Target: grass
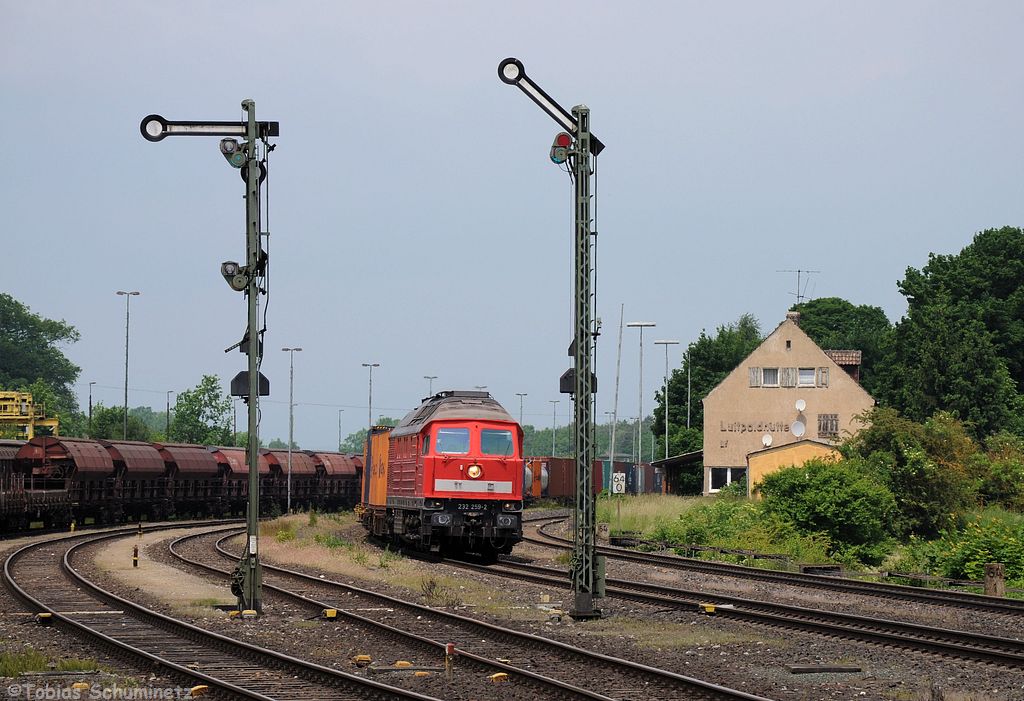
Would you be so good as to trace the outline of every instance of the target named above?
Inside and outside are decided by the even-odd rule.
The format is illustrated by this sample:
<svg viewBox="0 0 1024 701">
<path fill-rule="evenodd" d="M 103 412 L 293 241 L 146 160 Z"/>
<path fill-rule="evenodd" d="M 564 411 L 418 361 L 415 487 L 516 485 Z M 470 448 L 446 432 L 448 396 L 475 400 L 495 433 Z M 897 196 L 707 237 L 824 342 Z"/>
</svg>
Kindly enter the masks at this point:
<svg viewBox="0 0 1024 701">
<path fill-rule="evenodd" d="M 101 669 L 95 660 L 91 659 L 70 658 L 54 661 L 35 650 L 30 648 L 20 652 L 0 652 L 0 677 L 15 677 L 21 674 L 33 672 L 58 671 L 74 672 L 91 671 Z"/>
<path fill-rule="evenodd" d="M 799 534 L 793 529 L 761 517 L 753 503 L 745 499 L 686 497 L 654 495 L 620 496 L 600 499 L 597 504 L 597 521 L 611 523 L 612 533 L 635 532 L 640 538 L 684 544 L 693 544 L 787 555 L 792 561 L 814 563 L 831 563 L 827 550 L 828 543 L 821 538 Z M 751 560 L 738 556 L 729 558 L 714 554 L 708 556 L 718 559 L 731 559 L 755 566 L 776 567 L 775 561 Z"/>
<path fill-rule="evenodd" d="M 612 534 L 627 531 L 635 532 L 649 536 L 659 524 L 676 520 L 683 514 L 689 511 L 701 502 L 702 497 L 683 497 L 655 494 L 632 496 L 615 496 L 610 499 L 601 497 L 596 503 L 597 521 L 610 523 Z"/>
</svg>

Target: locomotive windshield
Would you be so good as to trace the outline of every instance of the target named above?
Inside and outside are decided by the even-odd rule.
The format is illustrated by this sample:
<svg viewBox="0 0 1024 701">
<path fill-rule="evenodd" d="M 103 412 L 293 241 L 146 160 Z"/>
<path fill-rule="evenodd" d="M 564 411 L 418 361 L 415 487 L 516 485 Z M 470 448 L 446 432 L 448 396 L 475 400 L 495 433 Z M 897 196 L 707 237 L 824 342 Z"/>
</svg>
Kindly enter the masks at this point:
<svg viewBox="0 0 1024 701">
<path fill-rule="evenodd" d="M 469 428 L 441 428 L 437 431 L 436 446 L 437 453 L 458 454 L 465 454 L 469 452 Z"/>
<path fill-rule="evenodd" d="M 512 438 L 512 432 L 507 430 L 487 429 L 481 430 L 481 452 L 485 455 L 511 456 L 514 452 Z"/>
</svg>

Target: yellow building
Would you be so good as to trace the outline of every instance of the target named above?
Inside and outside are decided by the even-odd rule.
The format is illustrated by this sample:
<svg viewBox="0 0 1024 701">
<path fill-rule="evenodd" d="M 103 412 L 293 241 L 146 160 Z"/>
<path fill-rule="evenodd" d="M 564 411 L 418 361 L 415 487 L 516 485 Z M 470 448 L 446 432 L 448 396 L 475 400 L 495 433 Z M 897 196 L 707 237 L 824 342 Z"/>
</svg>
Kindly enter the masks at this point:
<svg viewBox="0 0 1024 701">
<path fill-rule="evenodd" d="M 840 454 L 837 448 L 831 444 L 816 440 L 804 439 L 796 442 L 762 449 L 751 453 L 747 457 L 747 495 L 751 498 L 755 493 L 754 486 L 761 482 L 764 477 L 782 468 L 793 466 L 800 466 L 812 458 L 839 459 Z"/>
<path fill-rule="evenodd" d="M 47 435 L 59 435 L 59 420 L 55 418 L 45 418 L 45 408 L 35 406 L 31 393 L 8 391 L 0 391 L 0 434 L 21 440 L 29 440 L 35 437 L 37 430 L 41 428 L 48 429 Z"/>
<path fill-rule="evenodd" d="M 704 441 L 703 445 L 704 483 L 703 494 L 708 495 L 733 482 L 747 480 L 747 455 L 765 448 L 778 447 L 809 439 L 832 445 L 861 427 L 854 418 L 871 408 L 875 401 L 857 382 L 860 351 L 823 351 L 798 327 L 799 313 L 790 312 L 785 320 L 736 368 L 704 398 Z"/>
</svg>

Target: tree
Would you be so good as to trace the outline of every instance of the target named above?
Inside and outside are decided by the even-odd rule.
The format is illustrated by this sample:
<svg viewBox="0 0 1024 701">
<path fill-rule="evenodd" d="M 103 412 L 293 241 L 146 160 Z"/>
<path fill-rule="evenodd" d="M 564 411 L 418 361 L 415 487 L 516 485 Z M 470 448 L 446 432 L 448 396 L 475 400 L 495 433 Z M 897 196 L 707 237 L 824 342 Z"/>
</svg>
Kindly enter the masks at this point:
<svg viewBox="0 0 1024 701">
<path fill-rule="evenodd" d="M 343 442 L 341 452 L 348 453 L 362 454 L 368 433 L 367 428 L 363 428 L 348 435 Z M 374 426 L 396 426 L 398 423 L 398 419 L 387 417 L 379 417 Z"/>
<path fill-rule="evenodd" d="M 951 411 L 970 424 L 977 438 L 1007 429 L 1024 436 L 1021 391 L 1024 386 L 1024 231 L 1016 227 L 983 230 L 957 255 L 929 255 L 928 263 L 920 271 L 909 267 L 898 288 L 908 301 L 908 314 L 897 324 L 879 376 L 878 398 L 920 422 L 937 410 Z"/>
<path fill-rule="evenodd" d="M 288 443 L 279 438 L 275 438 L 268 443 L 268 448 L 274 450 L 288 450 Z M 295 451 L 300 450 L 299 445 L 293 441 L 292 444 L 292 450 Z"/>
<path fill-rule="evenodd" d="M 129 409 L 129 417 L 135 417 L 144 424 L 145 424 L 153 436 L 161 436 L 166 438 L 167 424 L 166 420 L 167 416 L 166 411 L 154 411 L 151 407 L 145 406 L 133 407 Z"/>
<path fill-rule="evenodd" d="M 179 442 L 206 445 L 228 445 L 231 440 L 231 398 L 224 394 L 218 378 L 211 375 L 204 375 L 199 384 L 193 389 L 182 391 L 177 396 L 171 426 L 171 440 Z"/>
<path fill-rule="evenodd" d="M 703 430 L 703 408 L 702 399 L 760 345 L 762 338 L 758 320 L 750 314 L 744 314 L 736 322 L 720 326 L 713 337 L 702 331 L 697 340 L 689 345 L 680 368 L 672 370 L 668 384 L 670 453 L 688 452 L 690 446 L 702 444 L 693 433 L 678 434 L 679 427 L 685 428 L 687 423 L 687 373 L 690 373 L 690 424 L 692 429 Z M 659 389 L 656 395 L 657 404 L 654 409 L 652 430 L 655 436 L 664 441 L 665 417 L 664 389 Z"/>
<path fill-rule="evenodd" d="M 124 407 L 107 407 L 99 403 L 94 407 L 92 425 L 88 433 L 91 438 L 113 440 L 122 440 L 124 436 Z M 149 428 L 136 416 L 129 412 L 127 426 L 127 440 L 142 441 L 151 441 L 151 435 Z"/>
<path fill-rule="evenodd" d="M 69 323 L 42 318 L 7 293 L 0 293 L 0 389 L 31 391 L 34 386 L 33 399 L 37 404 L 46 403 L 48 413 L 67 422 L 78 406 L 72 391 L 72 386 L 79 376 L 80 368 L 72 363 L 60 349 L 61 345 L 73 343 L 79 340 L 79 332 Z M 48 388 L 49 401 L 40 402 L 41 386 Z"/>
<path fill-rule="evenodd" d="M 1024 404 L 1007 367 L 1006 360 L 1000 355 L 994 335 L 980 317 L 981 309 L 964 300 L 954 301 L 949 292 L 941 289 L 934 292 L 930 304 L 910 306 L 906 317 L 897 325 L 883 367 L 879 369 L 877 391 L 879 401 L 899 409 L 908 418 L 922 422 L 938 411 L 950 411 L 968 424 L 976 437 L 980 438 L 1004 429 L 1022 433 L 1021 414 Z"/>
<path fill-rule="evenodd" d="M 949 299 L 965 302 L 965 307 L 959 311 L 979 320 L 989 333 L 996 352 L 1003 360 L 1018 390 L 1024 389 L 1024 230 L 1013 226 L 980 231 L 969 245 L 956 255 L 929 255 L 929 261 L 920 271 L 908 267 L 905 279 L 899 283 L 899 289 L 907 299 L 911 310 L 943 303 Z"/>
<path fill-rule="evenodd" d="M 795 306 L 792 310 L 800 312 L 799 326 L 821 349 L 847 349 L 860 350 L 862 354 L 860 377 L 861 384 L 870 394 L 874 394 L 876 367 L 882 358 L 893 328 L 883 310 L 877 306 L 856 305 L 837 297 L 815 299 Z"/>
<path fill-rule="evenodd" d="M 970 474 L 969 458 L 975 451 L 974 445 L 963 424 L 951 415 L 940 413 L 924 422 L 916 422 L 901 416 L 893 408 L 875 407 L 861 418 L 866 426 L 843 444 L 840 449 L 847 458 L 863 460 L 892 493 L 896 501 L 897 511 L 893 519 L 893 532 L 901 536 L 914 535 L 931 538 L 959 522 L 965 511 L 977 500 Z"/>
</svg>

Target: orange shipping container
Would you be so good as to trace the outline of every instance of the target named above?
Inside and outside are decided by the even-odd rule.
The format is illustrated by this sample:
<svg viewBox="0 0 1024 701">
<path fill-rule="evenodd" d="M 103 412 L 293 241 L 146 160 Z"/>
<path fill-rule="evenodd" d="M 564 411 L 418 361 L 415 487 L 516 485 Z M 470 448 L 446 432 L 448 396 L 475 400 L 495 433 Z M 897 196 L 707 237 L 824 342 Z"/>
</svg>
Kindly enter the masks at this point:
<svg viewBox="0 0 1024 701">
<path fill-rule="evenodd" d="M 363 504 L 368 507 L 382 507 L 386 506 L 388 472 L 390 427 L 374 427 L 371 431 L 367 446 L 367 453 L 364 459 L 363 482 Z"/>
</svg>

